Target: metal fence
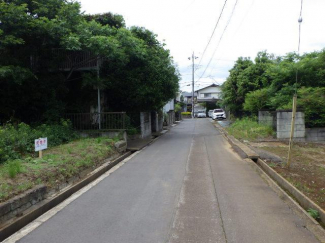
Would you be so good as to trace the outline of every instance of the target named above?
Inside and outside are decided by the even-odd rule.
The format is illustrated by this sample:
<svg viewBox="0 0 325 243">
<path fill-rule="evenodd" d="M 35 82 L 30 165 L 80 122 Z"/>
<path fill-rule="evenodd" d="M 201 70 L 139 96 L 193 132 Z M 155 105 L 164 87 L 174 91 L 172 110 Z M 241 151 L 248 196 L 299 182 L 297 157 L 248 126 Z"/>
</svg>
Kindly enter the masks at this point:
<svg viewBox="0 0 325 243">
<path fill-rule="evenodd" d="M 119 130 L 124 130 L 126 129 L 125 125 L 125 121 L 126 113 L 124 112 L 103 112 L 101 113 L 73 113 L 67 114 L 66 113 L 65 118 L 70 120 L 73 126 L 76 130 L 84 131 L 91 130 L 104 130 L 108 131 Z"/>
</svg>

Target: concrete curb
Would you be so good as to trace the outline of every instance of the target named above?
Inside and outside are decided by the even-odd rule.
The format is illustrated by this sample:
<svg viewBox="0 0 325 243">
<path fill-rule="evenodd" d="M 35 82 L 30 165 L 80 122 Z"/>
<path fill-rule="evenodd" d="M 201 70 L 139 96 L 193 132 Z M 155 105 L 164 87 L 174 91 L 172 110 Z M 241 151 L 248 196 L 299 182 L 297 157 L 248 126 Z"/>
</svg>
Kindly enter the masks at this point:
<svg viewBox="0 0 325 243">
<path fill-rule="evenodd" d="M 305 195 L 294 187 L 293 185 L 275 171 L 262 160 L 258 158 L 257 163 L 263 170 L 264 171 L 286 191 L 291 194 L 306 211 L 310 208 L 311 208 L 318 211 L 320 215 L 321 222 L 325 225 L 325 211 L 316 204 Z"/>
<path fill-rule="evenodd" d="M 260 174 L 263 179 L 265 179 L 270 186 L 280 197 L 283 200 L 288 204 L 291 209 L 305 221 L 306 227 L 308 229 L 317 237 L 320 242 L 325 243 L 325 229 L 313 218 L 308 214 L 306 210 L 310 208 L 317 210 L 320 214 L 321 221 L 325 226 L 325 213 L 323 209 L 322 209 L 311 200 L 292 185 L 284 178 L 275 171 L 270 167 L 262 160 L 259 157 L 254 151 L 255 155 L 250 153 L 252 150 L 238 140 L 228 134 L 219 124 L 215 124 L 215 126 L 223 135 L 229 142 L 237 153 L 239 149 L 239 155 L 252 165 L 256 171 Z"/>
<path fill-rule="evenodd" d="M 126 152 L 126 153 L 113 161 L 107 162 L 92 172 L 85 178 L 73 185 L 67 188 L 58 194 L 51 198 L 46 199 L 42 201 L 38 204 L 28 210 L 27 210 L 26 214 L 0 229 L 0 240 L 1 242 L 37 218 L 60 203 L 85 186 L 99 177 L 110 169 L 129 156 L 132 152 Z"/>
<path fill-rule="evenodd" d="M 247 159 L 246 160 L 260 175 L 268 184 L 278 195 L 289 207 L 291 210 L 303 220 L 307 229 L 314 234 L 317 239 L 322 243 L 325 243 L 325 232 L 324 228 L 301 207 L 298 202 L 295 201 L 290 195 L 292 195 L 289 191 L 289 195 L 283 188 L 283 185 L 275 180 L 265 172 L 264 168 L 260 167 L 258 164 L 262 162 L 268 167 L 262 160 L 258 159 L 259 161 L 257 165 L 253 160 Z M 291 184 L 283 178 L 283 183 Z M 297 189 L 290 185 L 295 190 L 301 193 Z M 303 198 L 310 200 L 306 197 L 302 194 Z M 273 171 L 278 177 L 277 172 Z"/>
<path fill-rule="evenodd" d="M 244 144 L 232 136 L 227 133 L 219 124 L 215 124 L 215 127 L 220 130 L 223 132 L 221 132 L 230 143 L 238 154 L 243 158 L 248 158 L 254 160 L 258 159 L 259 157 L 259 155 L 254 151 Z"/>
</svg>

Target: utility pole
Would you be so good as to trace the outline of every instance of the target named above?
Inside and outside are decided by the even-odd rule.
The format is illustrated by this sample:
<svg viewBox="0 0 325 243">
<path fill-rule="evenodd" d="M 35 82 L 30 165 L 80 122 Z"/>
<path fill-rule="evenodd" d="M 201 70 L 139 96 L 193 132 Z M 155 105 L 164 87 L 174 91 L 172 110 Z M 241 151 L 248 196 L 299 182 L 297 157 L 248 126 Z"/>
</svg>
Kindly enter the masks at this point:
<svg viewBox="0 0 325 243">
<path fill-rule="evenodd" d="M 98 110 L 98 120 L 99 130 L 101 130 L 101 108 L 100 99 L 101 101 L 100 93 L 100 89 L 101 88 L 97 87 L 97 92 L 98 100 L 97 98 L 98 108 L 97 106 Z M 98 58 L 97 61 L 97 77 L 99 83 L 100 73 L 100 62 Z"/>
<path fill-rule="evenodd" d="M 192 120 L 194 117 L 194 60 L 198 58 L 197 56 L 196 58 L 193 51 L 192 56 L 190 59 L 190 57 L 188 58 L 189 60 L 192 58 Z"/>
</svg>

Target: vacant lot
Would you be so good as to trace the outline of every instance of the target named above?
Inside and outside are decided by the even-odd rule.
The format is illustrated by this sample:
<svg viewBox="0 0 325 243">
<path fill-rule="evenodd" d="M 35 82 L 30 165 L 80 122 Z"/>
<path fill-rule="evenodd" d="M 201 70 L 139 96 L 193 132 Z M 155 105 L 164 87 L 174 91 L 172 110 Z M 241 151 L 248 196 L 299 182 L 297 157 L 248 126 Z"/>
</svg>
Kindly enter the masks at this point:
<svg viewBox="0 0 325 243">
<path fill-rule="evenodd" d="M 256 143 L 251 142 L 250 144 L 254 147 L 260 149 L 270 152 L 279 156 L 283 160 L 280 163 L 278 158 L 273 159 L 269 155 L 266 162 L 275 170 L 316 203 L 322 208 L 325 209 L 325 144 L 307 143 L 294 143 L 292 154 L 292 159 L 290 168 L 288 170 L 286 167 L 288 152 L 288 143 L 282 142 L 262 142 Z"/>
<path fill-rule="evenodd" d="M 113 158 L 118 156 L 118 154 L 114 149 L 114 140 L 104 137 L 96 138 L 81 139 L 73 142 L 48 149 L 43 152 L 43 159 L 31 156 L 20 159 L 10 161 L 0 165 L 0 203 L 39 184 L 45 184 L 51 190 L 59 189 L 63 184 L 68 183 L 71 178 L 82 176 L 79 174 L 87 169 L 91 169 L 99 166 L 105 159 L 109 157 Z"/>
</svg>

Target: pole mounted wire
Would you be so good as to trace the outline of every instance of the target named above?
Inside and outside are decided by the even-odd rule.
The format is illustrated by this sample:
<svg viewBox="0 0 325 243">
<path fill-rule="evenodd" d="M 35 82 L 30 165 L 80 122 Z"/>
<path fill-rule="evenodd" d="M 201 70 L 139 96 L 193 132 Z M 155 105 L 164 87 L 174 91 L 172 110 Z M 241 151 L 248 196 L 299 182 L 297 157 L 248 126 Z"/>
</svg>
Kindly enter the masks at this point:
<svg viewBox="0 0 325 243">
<path fill-rule="evenodd" d="M 215 26 L 208 42 L 204 50 L 198 65 L 199 66 L 207 49 L 212 39 L 216 29 L 218 25 L 222 15 L 227 2 L 227 0 L 225 0 L 223 7 L 219 16 L 217 22 Z"/>
</svg>

